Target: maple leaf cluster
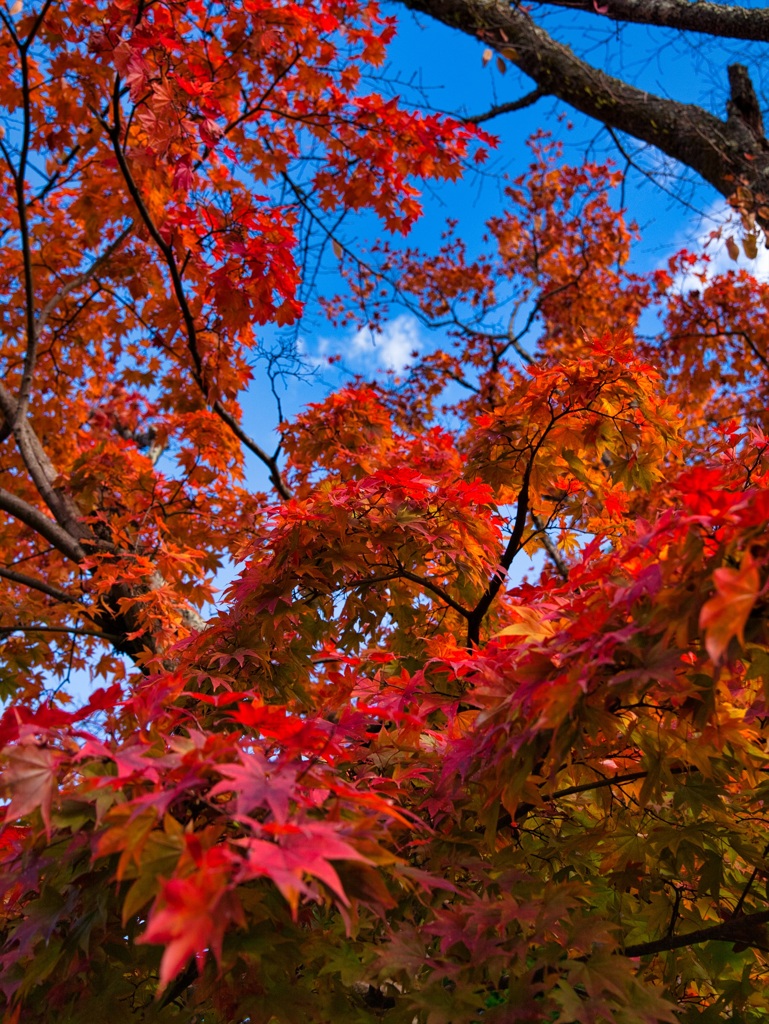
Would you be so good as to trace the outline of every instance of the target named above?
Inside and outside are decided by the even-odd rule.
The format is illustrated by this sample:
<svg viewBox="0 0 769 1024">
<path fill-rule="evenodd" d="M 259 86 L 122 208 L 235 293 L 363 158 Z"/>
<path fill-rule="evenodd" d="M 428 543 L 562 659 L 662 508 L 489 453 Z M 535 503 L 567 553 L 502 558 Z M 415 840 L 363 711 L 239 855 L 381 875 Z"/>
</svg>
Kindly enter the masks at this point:
<svg viewBox="0 0 769 1024">
<path fill-rule="evenodd" d="M 550 1022 L 554 1024 L 761 1023 L 769 1012 L 766 799 L 769 657 L 767 625 L 769 470 L 766 286 L 744 272 L 702 273 L 698 291 L 679 286 L 700 264 L 687 252 L 647 276 L 627 270 L 636 230 L 616 207 L 617 173 L 596 163 L 570 168 L 548 138 L 532 139 L 533 161 L 488 226 L 487 252 L 472 258 L 453 224 L 436 254 L 383 242 L 353 259 L 333 232 L 342 213 L 370 209 L 390 232 L 405 232 L 419 214 L 418 182 L 454 178 L 491 141 L 476 130 L 367 90 L 395 26 L 367 0 L 221 3 L 76 0 L 2 14 L 1 114 L 17 126 L 0 140 L 3 371 L 0 386 L 1 690 L 0 1007 L 4 1021 L 237 1021 Z M 263 331 L 299 319 L 318 228 L 351 285 L 346 296 L 326 302 L 332 316 L 377 325 L 399 301 L 445 337 L 398 378 L 351 382 L 280 425 L 280 448 L 271 454 L 244 427 L 243 405 L 274 369 Z M 75 708 L 65 692 L 72 671 L 88 668 L 98 682 L 86 703 Z M 214 613 L 214 575 L 228 558 L 239 572 Z M 246 476 L 247 456 L 267 468 L 273 493 L 254 493 Z M 658 338 L 640 336 L 641 315 L 657 315 Z"/>
</svg>

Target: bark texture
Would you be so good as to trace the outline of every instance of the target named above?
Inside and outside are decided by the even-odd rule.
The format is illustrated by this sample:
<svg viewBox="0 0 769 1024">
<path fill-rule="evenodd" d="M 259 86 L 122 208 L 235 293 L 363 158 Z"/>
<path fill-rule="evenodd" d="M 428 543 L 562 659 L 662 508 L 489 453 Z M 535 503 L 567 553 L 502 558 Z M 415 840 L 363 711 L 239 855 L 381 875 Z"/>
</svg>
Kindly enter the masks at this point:
<svg viewBox="0 0 769 1024">
<path fill-rule="evenodd" d="M 609 0 L 605 3 L 597 3 L 592 0 L 548 0 L 540 6 L 563 8 L 584 11 L 612 21 L 651 25 L 725 38 L 732 38 L 750 41 L 769 41 L 769 8 L 750 8 L 739 5 L 726 5 L 698 0 Z"/>
<path fill-rule="evenodd" d="M 430 16 L 475 38 L 504 57 L 534 81 L 540 94 L 551 95 L 618 132 L 623 132 L 658 149 L 693 170 L 728 199 L 740 189 L 741 207 L 748 207 L 764 228 L 769 228 L 769 151 L 759 104 L 746 67 L 736 64 L 727 69 L 731 96 L 723 119 L 696 105 L 665 98 L 636 87 L 589 64 L 542 28 L 529 10 L 503 0 L 395 0 L 408 8 Z M 599 18 L 641 23 L 717 36 L 762 41 L 769 39 L 769 8 L 753 9 L 679 0 L 608 0 L 605 7 L 587 0 L 556 0 L 549 5 L 591 11 Z"/>
</svg>

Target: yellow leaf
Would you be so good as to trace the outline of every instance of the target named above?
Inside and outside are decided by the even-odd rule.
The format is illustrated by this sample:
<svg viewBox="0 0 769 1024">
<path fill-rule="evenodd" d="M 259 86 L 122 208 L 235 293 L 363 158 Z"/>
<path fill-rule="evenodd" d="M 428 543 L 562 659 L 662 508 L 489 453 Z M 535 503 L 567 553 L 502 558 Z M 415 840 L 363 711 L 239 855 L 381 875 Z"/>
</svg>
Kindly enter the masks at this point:
<svg viewBox="0 0 769 1024">
<path fill-rule="evenodd" d="M 484 67 L 488 65 L 491 60 L 493 56 L 493 52 L 490 48 L 486 48 L 483 52 L 482 57 L 482 64 Z"/>
<path fill-rule="evenodd" d="M 514 610 L 518 620 L 500 630 L 495 636 L 521 636 L 531 640 L 542 640 L 555 634 L 557 630 L 556 624 L 550 621 L 545 621 L 542 615 L 537 610 L 523 606 L 519 606 Z"/>
</svg>

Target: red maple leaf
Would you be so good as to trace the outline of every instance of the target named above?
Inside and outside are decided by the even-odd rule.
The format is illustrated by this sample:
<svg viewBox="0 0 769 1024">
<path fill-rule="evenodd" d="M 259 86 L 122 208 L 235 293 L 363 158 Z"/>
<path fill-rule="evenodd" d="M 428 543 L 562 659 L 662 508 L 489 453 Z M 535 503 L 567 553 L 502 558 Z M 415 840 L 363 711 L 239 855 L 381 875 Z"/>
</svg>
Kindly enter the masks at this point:
<svg viewBox="0 0 769 1024">
<path fill-rule="evenodd" d="M 219 960 L 225 930 L 230 923 L 243 923 L 242 909 L 228 887 L 232 859 L 223 847 L 214 847 L 201 856 L 196 873 L 184 878 L 173 878 L 166 882 L 150 915 L 145 931 L 138 941 L 146 943 L 159 943 L 165 945 L 160 968 L 159 991 L 163 990 L 194 955 L 201 964 L 209 950 Z"/>
</svg>

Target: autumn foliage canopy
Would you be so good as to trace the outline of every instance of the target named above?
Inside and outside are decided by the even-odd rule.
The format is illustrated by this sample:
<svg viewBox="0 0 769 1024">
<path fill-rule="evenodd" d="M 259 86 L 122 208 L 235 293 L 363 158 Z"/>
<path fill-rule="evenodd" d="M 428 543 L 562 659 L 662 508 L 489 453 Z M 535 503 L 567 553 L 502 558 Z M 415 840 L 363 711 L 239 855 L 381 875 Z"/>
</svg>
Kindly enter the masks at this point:
<svg viewBox="0 0 769 1024">
<path fill-rule="evenodd" d="M 0 842 L 0 1010 L 4 1024 L 185 1021 L 223 1024 L 551 1022 L 555 1024 L 764 1023 L 769 1015 L 769 757 L 769 634 L 766 623 L 769 564 L 769 288 L 741 270 L 714 274 L 696 253 L 644 277 L 628 269 L 635 231 L 618 208 L 618 173 L 604 165 L 568 166 L 547 137 L 533 139 L 531 165 L 488 226 L 485 255 L 471 254 L 451 223 L 437 252 L 400 244 L 419 214 L 422 182 L 457 178 L 495 143 L 480 130 L 385 96 L 373 80 L 395 27 L 370 0 L 113 0 L 40 1 L 0 11 L 0 291 L 0 675 L 3 820 Z M 252 437 L 243 414 L 269 392 L 273 339 L 298 323 L 321 260 L 336 262 L 348 286 L 325 306 L 336 323 L 381 323 L 399 303 L 437 331 L 435 343 L 397 379 L 355 380 L 280 423 L 278 451 Z M 336 227 L 355 210 L 379 218 L 385 242 L 354 252 Z M 214 608 L 217 571 L 234 563 L 238 576 Z M 69 680 L 90 670 L 91 697 L 70 701 Z M 269 478 L 269 494 L 254 490 L 254 464 Z"/>
</svg>

